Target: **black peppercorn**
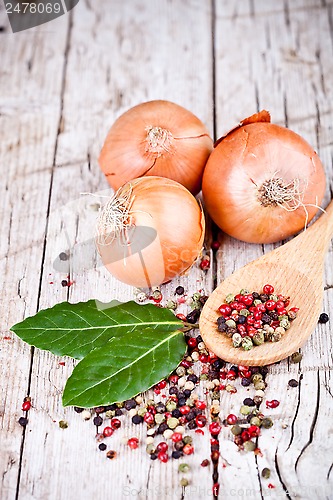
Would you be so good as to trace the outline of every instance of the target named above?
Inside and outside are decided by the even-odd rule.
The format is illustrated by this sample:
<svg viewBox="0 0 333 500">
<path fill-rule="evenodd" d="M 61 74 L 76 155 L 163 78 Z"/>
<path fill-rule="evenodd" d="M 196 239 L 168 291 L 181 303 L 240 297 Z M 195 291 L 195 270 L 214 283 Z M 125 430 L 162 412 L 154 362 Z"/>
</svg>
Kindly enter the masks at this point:
<svg viewBox="0 0 333 500">
<path fill-rule="evenodd" d="M 197 338 L 197 342 L 198 344 L 202 342 L 203 342 L 202 336 L 200 335 L 199 335 L 195 338 Z"/>
<path fill-rule="evenodd" d="M 184 448 L 185 445 L 183 441 L 179 441 L 175 443 L 174 446 L 175 450 L 180 451 Z"/>
<path fill-rule="evenodd" d="M 66 280 L 62 280 L 61 283 L 62 286 L 64 287 L 68 286 L 68 281 Z"/>
<path fill-rule="evenodd" d="M 197 428 L 197 424 L 196 424 L 195 420 L 191 420 L 188 424 L 188 428 L 191 430 L 195 429 Z"/>
<path fill-rule="evenodd" d="M 132 423 L 136 425 L 141 424 L 143 421 L 144 420 L 143 417 L 137 414 L 132 417 Z"/>
<path fill-rule="evenodd" d="M 319 317 L 319 323 L 325 324 L 326 323 L 329 321 L 329 316 L 325 313 L 321 313 Z"/>
<path fill-rule="evenodd" d="M 122 409 L 118 408 L 115 410 L 115 415 L 118 416 L 124 415 L 123 414 L 123 413 Z"/>
<path fill-rule="evenodd" d="M 293 379 L 291 379 L 290 381 L 289 379 L 288 385 L 291 387 L 297 387 L 299 385 L 297 380 Z"/>
<path fill-rule="evenodd" d="M 191 324 L 195 324 L 198 320 L 200 315 L 200 311 L 197 309 L 195 309 L 189 313 L 186 317 L 187 322 Z"/>
<path fill-rule="evenodd" d="M 260 295 L 259 297 L 262 302 L 267 302 L 265 301 L 269 300 L 269 296 L 266 294 L 260 294 Z"/>
<path fill-rule="evenodd" d="M 246 398 L 243 400 L 243 404 L 247 406 L 255 406 L 255 404 L 252 398 Z"/>
<path fill-rule="evenodd" d="M 191 395 L 191 390 L 187 389 L 185 389 L 184 392 L 184 397 L 189 398 Z"/>
<path fill-rule="evenodd" d="M 240 315 L 238 319 L 238 324 L 245 324 L 246 322 L 246 317 L 241 315 Z"/>
<path fill-rule="evenodd" d="M 84 409 L 85 408 L 76 407 L 75 405 L 74 410 L 76 413 L 82 413 Z"/>
<path fill-rule="evenodd" d="M 272 321 L 272 319 L 270 315 L 266 313 L 263 314 L 261 319 L 263 324 L 270 324 Z"/>
<path fill-rule="evenodd" d="M 101 418 L 98 414 L 98 416 L 94 417 L 93 421 L 94 425 L 98 427 L 98 426 L 102 425 L 103 421 L 102 416 Z"/>
<path fill-rule="evenodd" d="M 214 370 L 219 370 L 225 366 L 225 362 L 223 360 L 219 359 L 215 360 L 212 364 L 212 368 L 213 366 Z"/>
<path fill-rule="evenodd" d="M 169 393 L 170 395 L 174 394 L 178 394 L 178 390 L 176 386 L 172 386 L 171 388 L 170 386 Z"/>
<path fill-rule="evenodd" d="M 165 430 L 169 429 L 168 428 L 168 425 L 165 423 L 161 423 L 157 429 L 157 434 L 163 434 Z"/>
<path fill-rule="evenodd" d="M 182 414 L 178 408 L 176 408 L 176 409 L 172 411 L 172 417 L 179 418 L 183 415 Z"/>
<path fill-rule="evenodd" d="M 269 369 L 265 366 L 261 366 L 259 369 L 259 373 L 264 377 L 268 374 Z"/>
<path fill-rule="evenodd" d="M 107 447 L 105 443 L 100 443 L 98 447 L 100 451 L 105 451 Z"/>
<path fill-rule="evenodd" d="M 137 405 L 136 401 L 133 399 L 129 399 L 124 402 L 124 405 L 125 409 L 129 411 L 129 410 L 134 409 Z"/>
<path fill-rule="evenodd" d="M 183 398 L 178 398 L 178 403 L 179 407 L 187 405 L 186 404 L 186 399 L 185 397 Z"/>
<path fill-rule="evenodd" d="M 241 385 L 245 387 L 249 386 L 251 384 L 251 380 L 249 378 L 245 378 L 245 377 L 241 379 Z"/>
<path fill-rule="evenodd" d="M 198 377 L 194 374 L 190 374 L 187 378 L 187 380 L 193 382 L 195 385 L 198 381 Z"/>
<path fill-rule="evenodd" d="M 183 457 L 183 453 L 180 451 L 176 450 L 172 452 L 172 458 L 177 459 L 179 459 L 182 455 Z"/>
<path fill-rule="evenodd" d="M 155 407 L 157 413 L 161 413 L 161 414 L 165 412 L 166 411 L 166 407 L 165 407 L 164 403 L 160 403 L 162 402 L 158 403 Z"/>
<path fill-rule="evenodd" d="M 151 455 L 150 453 L 150 459 L 152 460 L 156 460 L 158 458 L 156 453 L 152 453 Z"/>
<path fill-rule="evenodd" d="M 188 422 L 194 419 L 195 419 L 196 415 L 194 411 L 192 410 L 186 415 L 186 419 Z"/>
<path fill-rule="evenodd" d="M 254 300 L 258 300 L 260 298 L 260 294 L 257 292 L 252 292 L 252 296 Z"/>
<path fill-rule="evenodd" d="M 28 419 L 24 417 L 20 417 L 18 421 L 19 424 L 23 427 L 25 427 L 28 423 Z"/>
<path fill-rule="evenodd" d="M 115 411 L 118 407 L 116 403 L 114 403 L 105 407 L 105 411 Z"/>
<path fill-rule="evenodd" d="M 184 293 L 184 287 L 180 286 L 178 286 L 175 291 L 175 294 L 179 295 L 183 295 Z"/>
</svg>

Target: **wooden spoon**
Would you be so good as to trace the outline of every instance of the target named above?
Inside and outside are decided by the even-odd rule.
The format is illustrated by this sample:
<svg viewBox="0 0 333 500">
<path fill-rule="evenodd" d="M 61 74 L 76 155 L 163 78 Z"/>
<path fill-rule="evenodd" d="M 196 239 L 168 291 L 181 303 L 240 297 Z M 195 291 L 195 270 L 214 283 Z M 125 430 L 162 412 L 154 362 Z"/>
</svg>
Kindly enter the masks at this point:
<svg viewBox="0 0 333 500">
<path fill-rule="evenodd" d="M 331 239 L 333 235 L 333 200 L 327 208 L 325 213 L 311 226 L 289 242 L 241 268 L 235 272 L 221 283 L 210 296 L 202 311 L 199 324 L 201 335 L 207 347 L 223 360 L 237 364 L 256 366 L 274 363 L 289 356 L 302 346 L 315 328 L 321 311 L 323 294 L 323 271 L 325 256 Z M 267 342 L 248 351 L 232 347 L 232 340 L 223 333 L 218 332 L 216 320 L 220 315 L 217 308 L 224 302 L 227 293 L 237 293 L 243 288 L 253 291 L 261 291 L 263 286 L 268 283 L 273 285 L 277 293 L 286 296 L 290 296 L 290 307 L 299 307 L 298 315 L 280 341 L 275 343 Z"/>
</svg>

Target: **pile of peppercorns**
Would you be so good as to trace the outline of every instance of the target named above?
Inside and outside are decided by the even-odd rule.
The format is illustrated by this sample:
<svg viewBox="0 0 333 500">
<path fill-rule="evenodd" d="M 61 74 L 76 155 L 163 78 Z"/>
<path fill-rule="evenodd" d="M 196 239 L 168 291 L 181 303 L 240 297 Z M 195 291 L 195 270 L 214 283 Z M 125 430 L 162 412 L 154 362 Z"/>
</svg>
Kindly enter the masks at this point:
<svg viewBox="0 0 333 500">
<path fill-rule="evenodd" d="M 219 332 L 223 332 L 226 336 L 231 338 L 234 347 L 249 350 L 266 342 L 278 342 L 290 327 L 292 321 L 296 318 L 299 308 L 293 307 L 287 310 L 290 303 L 289 297 L 274 294 L 274 287 L 269 284 L 265 284 L 261 293 L 257 292 L 250 292 L 244 289 L 237 294 L 227 294 L 225 301 L 218 310 L 221 315 L 217 320 L 217 327 Z"/>
</svg>

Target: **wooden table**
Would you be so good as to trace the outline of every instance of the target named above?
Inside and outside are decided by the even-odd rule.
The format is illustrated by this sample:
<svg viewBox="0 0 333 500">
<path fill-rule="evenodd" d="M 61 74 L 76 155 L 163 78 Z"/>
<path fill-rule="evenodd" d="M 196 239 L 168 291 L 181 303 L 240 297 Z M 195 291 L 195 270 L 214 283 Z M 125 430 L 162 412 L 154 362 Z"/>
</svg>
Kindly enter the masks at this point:
<svg viewBox="0 0 333 500">
<path fill-rule="evenodd" d="M 112 437 L 112 446 L 118 453 L 117 460 L 107 460 L 97 447 L 93 422 L 86 422 L 71 408 L 64 410 L 61 404 L 61 392 L 74 364 L 71 359 L 59 359 L 49 353 L 31 349 L 8 330 L 10 326 L 37 311 L 65 300 L 75 302 L 92 298 L 132 300 L 134 290 L 116 281 L 101 267 L 91 243 L 96 215 L 96 193 L 109 189 L 96 161 L 105 136 L 116 117 L 138 102 L 159 98 L 174 101 L 191 110 L 205 122 L 213 136 L 218 137 L 242 119 L 263 108 L 270 110 L 274 122 L 292 128 L 312 144 L 325 164 L 328 182 L 324 207 L 333 194 L 332 156 L 333 82 L 333 0 L 209 0 L 145 0 L 81 0 L 74 10 L 50 23 L 13 35 L 0 2 L 0 39 L 1 61 L 0 78 L 1 238 L 0 242 L 1 394 L 0 496 L 2 500 L 95 498 L 116 500 L 126 498 L 149 499 L 195 499 L 212 497 L 212 467 L 202 468 L 199 463 L 210 456 L 209 437 L 193 434 L 196 453 L 185 460 L 191 467 L 188 487 L 181 489 L 177 460 L 164 464 L 151 461 L 145 451 L 145 427 L 136 428 L 125 415 L 122 430 Z M 275 426 L 258 438 L 262 456 L 238 452 L 228 429 L 222 429 L 219 468 L 220 498 L 332 499 L 332 324 L 319 325 L 302 350 L 303 359 L 300 365 L 284 361 L 269 368 L 267 399 L 280 399 L 280 406 L 272 412 Z M 172 295 L 177 284 L 183 284 L 190 295 L 200 288 L 210 293 L 217 275 L 217 283 L 235 269 L 272 249 L 274 245 L 249 245 L 220 234 L 221 247 L 208 273 L 195 266 L 188 276 L 161 288 L 165 298 Z M 238 410 L 243 399 L 252 393 L 236 383 L 237 394 L 221 393 L 221 418 Z M 71 244 L 75 252 L 70 264 L 71 288 L 60 285 L 66 275 L 53 269 L 54 259 Z M 325 289 L 323 310 L 330 314 L 333 303 L 332 245 L 325 266 Z M 25 431 L 18 423 L 22 401 L 28 393 L 33 401 Z M 124 437 L 139 436 L 141 449 L 132 451 L 124 443 Z M 272 470 L 270 481 L 261 478 L 263 466 Z M 287 387 L 291 378 L 301 381 L 297 388 Z M 59 428 L 60 419 L 68 421 L 68 429 Z M 204 395 L 203 382 L 198 390 Z"/>
</svg>

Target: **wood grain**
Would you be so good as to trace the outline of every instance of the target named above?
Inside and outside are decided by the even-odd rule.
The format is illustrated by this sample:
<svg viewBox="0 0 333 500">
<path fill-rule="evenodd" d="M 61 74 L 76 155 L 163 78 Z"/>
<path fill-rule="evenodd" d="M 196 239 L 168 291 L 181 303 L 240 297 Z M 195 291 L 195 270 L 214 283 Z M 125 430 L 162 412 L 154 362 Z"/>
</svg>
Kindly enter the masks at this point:
<svg viewBox="0 0 333 500">
<path fill-rule="evenodd" d="M 117 282 L 101 267 L 91 243 L 98 205 L 110 191 L 96 161 L 108 128 L 122 112 L 141 101 L 159 98 L 172 100 L 192 110 L 217 137 L 260 108 L 270 109 L 274 123 L 286 125 L 305 137 L 316 148 L 326 168 L 328 185 L 325 202 L 333 198 L 332 138 L 333 5 L 331 0 L 298 0 L 279 2 L 260 0 L 202 2 L 198 0 L 124 1 L 81 0 L 71 13 L 44 26 L 12 35 L 0 2 L 0 45 L 1 49 L 0 90 L 0 208 L 1 333 L 0 372 L 2 396 L 0 406 L 0 497 L 4 500 L 39 500 L 98 497 L 102 499 L 211 498 L 212 469 L 199 467 L 202 459 L 210 457 L 209 437 L 194 435 L 196 454 L 185 459 L 192 466 L 189 488 L 180 488 L 177 460 L 164 464 L 152 463 L 144 453 L 145 430 L 132 425 L 128 416 L 108 445 L 118 451 L 118 459 L 109 462 L 98 450 L 92 421 L 85 422 L 71 409 L 61 408 L 62 388 L 73 367 L 73 361 L 31 350 L 7 331 L 12 324 L 62 300 L 78 301 L 90 298 L 129 300 L 134 290 Z M 271 412 L 275 427 L 264 431 L 258 441 L 263 457 L 237 452 L 228 428 L 222 428 L 219 472 L 220 498 L 329 498 L 332 488 L 331 441 L 327 438 L 332 405 L 332 338 L 329 324 L 319 325 L 302 350 L 304 358 L 299 366 L 286 361 L 270 366 L 266 399 L 280 398 L 280 406 Z M 175 287 L 182 283 L 189 295 L 200 288 L 208 293 L 230 273 L 279 245 L 249 245 L 219 234 L 221 247 L 207 274 L 195 266 L 187 276 L 161 288 L 165 299 L 173 296 Z M 238 412 L 244 398 L 255 394 L 235 381 L 236 393 L 221 392 L 221 417 Z M 329 313 L 333 304 L 332 244 L 325 261 L 323 310 Z M 22 399 L 29 392 L 34 403 L 25 432 L 18 424 Z M 52 265 L 60 252 L 72 248 L 69 267 L 60 272 Z M 140 450 L 129 450 L 123 440 L 136 434 L 142 442 Z M 261 478 L 262 467 L 273 470 L 270 482 Z M 60 285 L 68 272 L 74 284 L 70 288 Z M 210 400 L 203 382 L 198 389 L 201 397 Z M 69 428 L 60 430 L 58 423 L 62 419 L 68 420 Z M 288 387 L 290 377 L 300 382 L 297 388 Z M 213 238 L 208 231 L 207 246 Z M 186 303 L 179 310 L 188 311 Z"/>
</svg>

